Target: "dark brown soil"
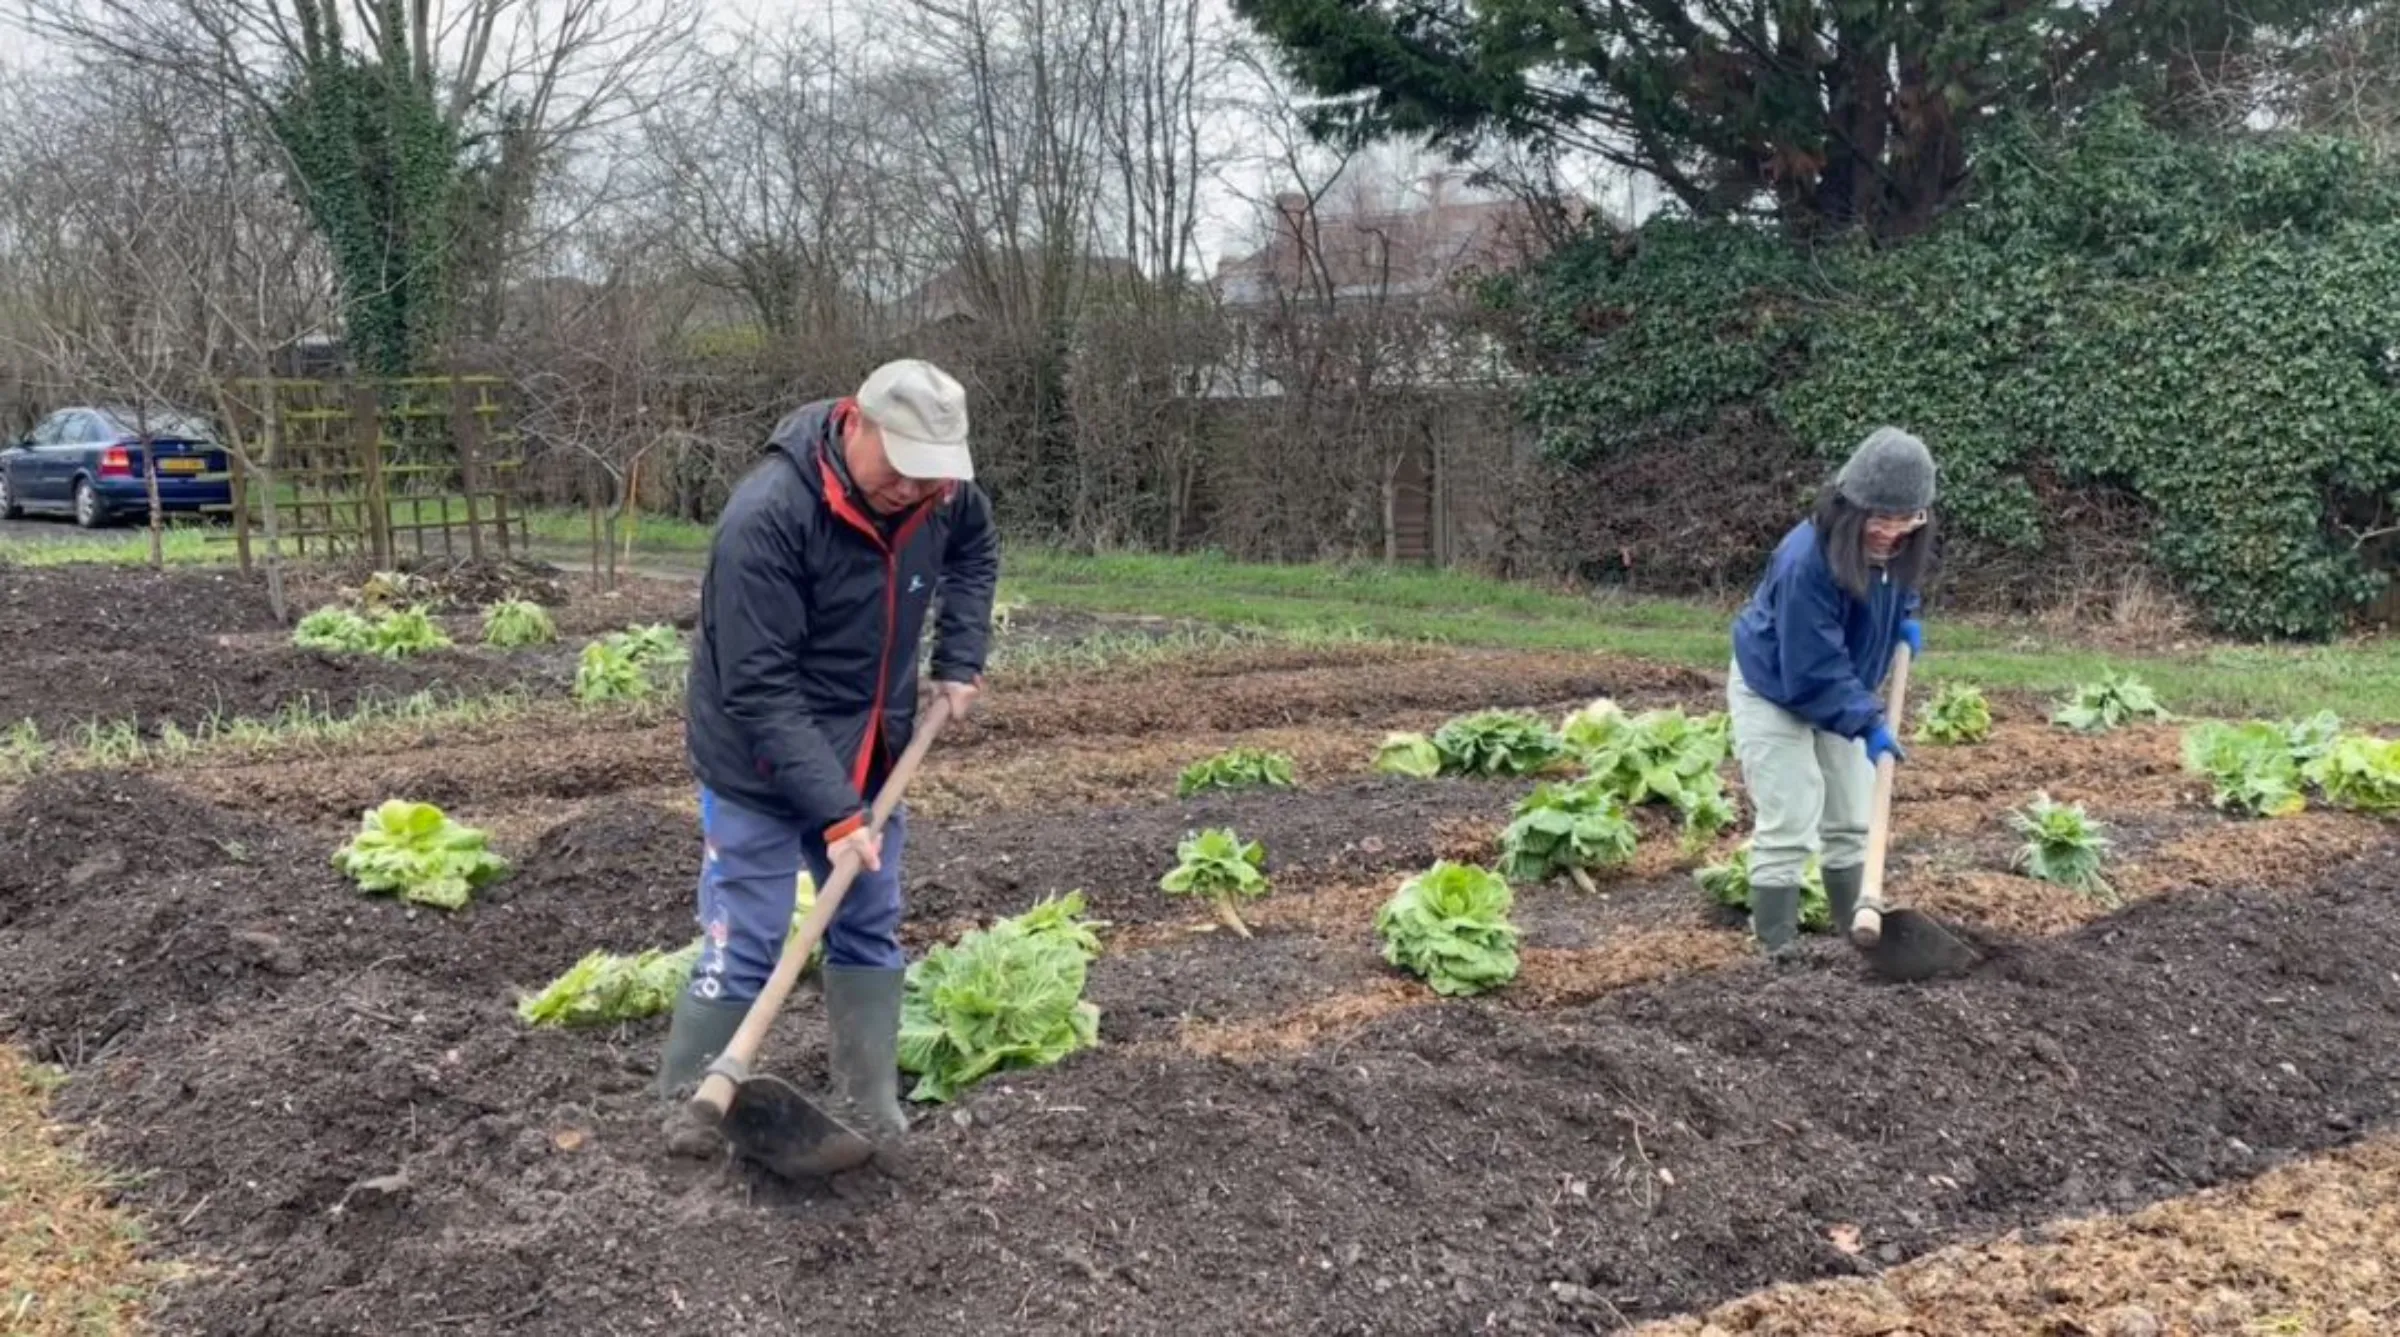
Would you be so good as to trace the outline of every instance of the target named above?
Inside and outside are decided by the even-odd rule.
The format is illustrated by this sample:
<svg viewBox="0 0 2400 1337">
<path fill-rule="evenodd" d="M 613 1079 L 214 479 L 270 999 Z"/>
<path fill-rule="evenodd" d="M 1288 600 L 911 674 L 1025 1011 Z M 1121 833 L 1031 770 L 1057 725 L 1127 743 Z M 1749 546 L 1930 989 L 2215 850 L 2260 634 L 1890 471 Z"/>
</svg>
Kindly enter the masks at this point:
<svg viewBox="0 0 2400 1337">
<path fill-rule="evenodd" d="M 361 893 L 329 863 L 338 841 L 215 812 L 174 790 L 145 778 L 86 773 L 36 779 L 0 815 L 0 977 L 0 1030 L 11 1020 L 31 1031 L 37 1057 L 72 1057 L 108 1045 L 125 1029 L 203 1002 L 272 1003 L 317 977 L 372 973 L 404 959 L 413 976 L 470 998 L 510 1005 L 520 990 L 538 988 L 594 946 L 623 951 L 678 944 L 691 936 L 697 837 L 682 814 L 620 799 L 553 829 L 466 910 L 447 914 Z M 643 861 L 640 850 L 668 851 L 681 835 L 682 859 Z"/>
<path fill-rule="evenodd" d="M 488 805 L 535 798 L 587 798 L 688 779 L 681 723 L 648 727 L 556 732 L 535 746 L 521 736 L 415 748 L 364 764 L 355 758 L 334 757 L 207 768 L 186 773 L 177 782 L 219 797 L 226 806 L 272 814 L 289 821 L 354 820 L 361 811 L 391 796 L 450 807 L 476 802 Z"/>
<path fill-rule="evenodd" d="M 1116 1038 L 1165 1035 L 1179 1007 L 1233 1009 L 1246 980 L 1297 999 L 1358 968 L 1365 944 L 1208 935 L 1150 949 L 1170 970 L 1110 962 L 1095 983 L 1109 1045 L 1041 1072 L 997 1079 L 918 1124 L 905 1174 L 795 1187 L 662 1155 L 645 1085 L 661 1022 L 576 1034 L 525 1031 L 512 1001 L 593 946 L 668 945 L 690 933 L 691 835 L 679 814 L 605 803 L 535 842 L 508 888 L 453 916 L 363 897 L 329 870 L 322 842 L 199 812 L 168 791 L 82 777 L 31 784 L 0 821 L 17 839 L 0 886 L 0 1033 L 74 1067 L 58 1110 L 89 1127 L 100 1156 L 146 1175 L 127 1190 L 163 1245 L 204 1270 L 169 1297 L 164 1330 L 207 1333 L 732 1331 L 1313 1332 L 1599 1331 L 1781 1282 L 1899 1261 L 1951 1242 L 2076 1211 L 2124 1209 L 2347 1141 L 2400 1115 L 2400 869 L 2383 846 L 2311 891 L 2205 892 L 2155 899 L 2063 938 L 2012 945 L 1973 978 L 1914 989 L 1874 984 L 1839 951 L 1781 970 L 1753 961 L 1542 1013 L 1497 998 L 1404 1009 L 1299 1055 L 1236 1063 Z M 1104 917 L 1132 919 L 1154 904 L 1156 833 L 1135 825 L 1084 841 L 1024 820 L 973 839 L 1026 861 L 1019 888 L 951 888 L 951 911 L 1013 911 L 1046 883 L 1092 886 Z M 1504 801 L 1497 786 L 1370 787 L 1317 802 L 1341 824 L 1314 824 L 1309 803 L 1242 800 L 1206 809 L 1276 836 L 1310 865 L 1358 872 L 1360 834 L 1405 841 L 1443 805 Z M 164 814 L 148 832 L 184 835 L 169 853 L 63 894 L 105 804 Z M 775 1069 L 816 1082 L 822 1025 L 804 999 L 772 1042 Z M 928 825 L 923 852 L 966 851 L 965 832 Z M 1859 1228 L 1859 1257 L 1829 1242 L 1835 1225 Z"/>
<path fill-rule="evenodd" d="M 1303 885 L 1355 880 L 1381 873 L 1422 867 L 1434 859 L 1443 822 L 1464 816 L 1500 820 L 1528 786 L 1498 782 L 1377 779 L 1306 791 L 1211 795 L 1182 802 L 1101 808 L 1063 814 L 1019 813 L 911 825 L 905 861 L 910 913 L 939 919 L 1014 915 L 1045 895 L 1083 889 L 1093 916 L 1123 924 L 1195 917 L 1206 909 L 1159 891 L 1157 882 L 1175 865 L 1178 842 L 1197 830 L 1223 827 L 1264 846 L 1268 878 Z"/>
<path fill-rule="evenodd" d="M 308 652 L 281 642 L 283 632 L 268 605 L 263 579 L 215 569 L 167 570 L 80 565 L 40 568 L 0 567 L 0 640 L 13 648 L 9 672 L 0 676 L 0 728 L 30 719 L 45 737 L 74 742 L 77 729 L 89 723 L 132 720 L 144 735 L 156 735 L 164 723 L 195 732 L 212 717 L 272 718 L 284 711 L 346 713 L 372 700 L 399 700 L 424 690 L 475 696 L 518 685 L 543 693 L 563 693 L 573 680 L 574 646 L 499 654 L 468 646 L 396 660 Z"/>
</svg>

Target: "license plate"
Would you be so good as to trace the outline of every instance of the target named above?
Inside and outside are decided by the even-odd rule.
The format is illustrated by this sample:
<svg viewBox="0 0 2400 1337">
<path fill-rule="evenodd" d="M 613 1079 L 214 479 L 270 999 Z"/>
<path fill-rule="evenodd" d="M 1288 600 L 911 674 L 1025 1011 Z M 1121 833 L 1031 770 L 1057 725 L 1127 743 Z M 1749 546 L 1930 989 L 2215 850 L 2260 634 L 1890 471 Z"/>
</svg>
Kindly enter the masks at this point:
<svg viewBox="0 0 2400 1337">
<path fill-rule="evenodd" d="M 198 458 L 186 457 L 164 458 L 159 461 L 160 472 L 194 474 L 204 472 L 204 461 Z"/>
</svg>

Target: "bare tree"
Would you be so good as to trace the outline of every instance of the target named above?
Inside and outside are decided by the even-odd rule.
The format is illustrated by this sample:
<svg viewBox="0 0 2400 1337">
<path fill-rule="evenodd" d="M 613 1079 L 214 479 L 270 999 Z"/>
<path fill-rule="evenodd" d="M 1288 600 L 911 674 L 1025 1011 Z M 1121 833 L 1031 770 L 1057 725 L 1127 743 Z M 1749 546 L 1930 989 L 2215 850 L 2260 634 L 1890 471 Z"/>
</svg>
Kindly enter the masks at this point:
<svg viewBox="0 0 2400 1337">
<path fill-rule="evenodd" d="M 786 346 L 802 338 L 819 349 L 843 343 L 854 349 L 872 336 L 874 307 L 889 304 L 927 275 L 907 261 L 906 239 L 894 235 L 909 215 L 892 207 L 885 134 L 874 122 L 878 107 L 863 95 L 875 71 L 829 37 L 795 24 L 746 36 L 731 52 L 698 58 L 693 95 L 662 104 L 645 120 L 646 186 L 679 256 L 697 280 L 743 303 L 767 338 Z"/>
<path fill-rule="evenodd" d="M 25 0 L 25 27 L 90 63 L 130 69 L 216 97 L 242 113 L 259 143 L 274 145 L 342 273 L 353 331 L 388 368 L 443 342 L 458 276 L 451 262 L 462 252 L 487 276 L 519 253 L 510 243 L 524 227 L 540 174 L 581 137 L 639 113 L 661 86 L 698 22 L 696 0 L 197 0 Z"/>
</svg>

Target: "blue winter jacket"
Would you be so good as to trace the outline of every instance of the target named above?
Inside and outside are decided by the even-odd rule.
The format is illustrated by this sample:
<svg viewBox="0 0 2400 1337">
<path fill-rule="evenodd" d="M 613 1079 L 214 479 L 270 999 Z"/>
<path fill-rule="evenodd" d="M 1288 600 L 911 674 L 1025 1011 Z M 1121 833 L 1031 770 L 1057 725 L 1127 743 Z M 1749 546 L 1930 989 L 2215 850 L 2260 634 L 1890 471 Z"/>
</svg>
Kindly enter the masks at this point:
<svg viewBox="0 0 2400 1337">
<path fill-rule="evenodd" d="M 1903 621 L 1917 614 L 1919 593 L 1894 584 L 1881 569 L 1866 601 L 1854 597 L 1836 582 L 1812 522 L 1804 521 L 1789 532 L 1776 549 L 1763 579 L 1733 625 L 1735 663 L 1750 689 L 1824 730 L 1846 738 L 1862 738 L 1884 721 L 1884 708 L 1875 691 L 1889 667 Z"/>
</svg>

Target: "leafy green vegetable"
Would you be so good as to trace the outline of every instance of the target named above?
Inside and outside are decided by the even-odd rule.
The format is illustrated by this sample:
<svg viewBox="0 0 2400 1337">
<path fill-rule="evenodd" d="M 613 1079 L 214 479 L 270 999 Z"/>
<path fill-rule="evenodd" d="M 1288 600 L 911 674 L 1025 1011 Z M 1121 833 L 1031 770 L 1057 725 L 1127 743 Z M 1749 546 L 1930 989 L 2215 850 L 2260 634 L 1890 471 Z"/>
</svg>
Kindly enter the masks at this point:
<svg viewBox="0 0 2400 1337">
<path fill-rule="evenodd" d="M 1703 867 L 1696 872 L 1695 879 L 1703 892 L 1715 903 L 1746 914 L 1750 906 L 1750 867 L 1751 845 L 1746 841 L 1736 849 L 1727 862 Z M 1799 925 L 1806 932 L 1827 932 L 1833 928 L 1830 904 L 1817 857 L 1812 854 L 1804 865 Z"/>
<path fill-rule="evenodd" d="M 2078 685 L 2069 699 L 2053 713 L 2051 721 L 2074 732 L 2092 734 L 2107 732 L 2139 720 L 2163 720 L 2169 716 L 2151 688 L 2134 676 L 2106 670 L 2099 681 Z"/>
<path fill-rule="evenodd" d="M 1440 757 L 1442 770 L 1452 774 L 1482 776 L 1521 776 L 1541 770 L 1565 753 L 1562 741 L 1541 719 L 1521 712 L 1492 710 L 1474 713 L 1448 721 L 1433 736 L 1432 743 Z"/>
<path fill-rule="evenodd" d="M 2045 793 L 2038 793 L 2026 809 L 2009 814 L 2010 825 L 2028 838 L 2017 855 L 2017 864 L 2034 878 L 2089 894 L 2113 905 L 2118 899 L 2099 872 L 2110 842 L 2080 804 L 2058 804 Z"/>
<path fill-rule="evenodd" d="M 672 953 L 649 949 L 630 957 L 594 950 L 540 992 L 521 997 L 517 1010 L 521 1019 L 530 1025 L 577 1026 L 612 1024 L 670 1012 L 696 964 L 702 943 L 699 939 Z"/>
<path fill-rule="evenodd" d="M 1988 739 L 1993 723 L 1988 701 L 1980 688 L 1967 682 L 1947 682 L 1937 691 L 1916 734 L 1920 740 L 1949 745 L 1979 743 Z"/>
<path fill-rule="evenodd" d="M 1498 871 L 1511 882 L 1536 883 L 1564 873 L 1587 893 L 1596 890 L 1587 870 L 1625 862 L 1634 854 L 1639 836 L 1620 798 L 1592 780 L 1567 785 L 1543 783 L 1518 804 L 1502 836 L 1502 860 Z"/>
<path fill-rule="evenodd" d="M 641 699 L 668 687 L 689 657 L 671 626 L 658 624 L 613 633 L 586 645 L 580 655 L 573 695 L 583 703 Z"/>
<path fill-rule="evenodd" d="M 2340 807 L 2380 814 L 2400 811 L 2400 741 L 2353 733 L 2340 735 L 2323 753 L 2307 763 L 2304 769 L 2305 777 L 2323 792 L 2327 800 Z"/>
<path fill-rule="evenodd" d="M 1426 779 L 1439 775 L 1442 769 L 1442 755 L 1433 742 L 1423 734 L 1405 733 L 1388 734 L 1379 746 L 1373 764 L 1376 772 Z"/>
<path fill-rule="evenodd" d="M 1265 852 L 1259 842 L 1244 842 L 1229 829 L 1210 829 L 1190 836 L 1178 844 L 1178 865 L 1162 877 L 1159 887 L 1169 895 L 1193 895 L 1209 901 L 1221 921 L 1245 939 L 1252 935 L 1238 913 L 1237 901 L 1266 895 L 1271 886 L 1263 871 Z"/>
<path fill-rule="evenodd" d="M 2186 730 L 2181 743 L 2185 769 L 2209 776 L 2214 784 L 2213 804 L 2222 810 L 2274 818 L 2297 813 L 2305 807 L 2301 764 L 2294 750 L 2296 727 L 2258 721 L 2234 724 L 2214 720 L 2197 723 Z M 2317 746 L 2306 736 L 2299 737 L 2301 746 Z"/>
<path fill-rule="evenodd" d="M 2330 751 L 2342 730 L 2341 721 L 2334 711 L 2327 709 L 2301 720 L 2282 722 L 2282 726 L 2292 756 L 2303 764 L 2313 761 Z"/>
<path fill-rule="evenodd" d="M 453 642 L 433 621 L 423 607 L 411 607 L 378 615 L 371 627 L 371 649 L 384 658 L 394 659 L 429 650 L 448 648 Z"/>
<path fill-rule="evenodd" d="M 1587 756 L 1606 746 L 1615 733 L 1627 723 L 1628 717 L 1612 699 L 1600 698 L 1572 712 L 1562 721 L 1560 733 L 1563 744 L 1569 752 L 1579 757 Z"/>
<path fill-rule="evenodd" d="M 548 611 L 539 604 L 524 599 L 508 599 L 491 604 L 484 612 L 482 634 L 485 643 L 500 648 L 513 648 L 553 642 L 557 636 L 555 624 Z"/>
<path fill-rule="evenodd" d="M 333 855 L 333 864 L 370 893 L 397 892 L 403 900 L 451 909 L 463 907 L 472 892 L 508 871 L 508 861 L 486 847 L 486 833 L 456 824 L 434 805 L 393 799 L 365 812 L 359 832 Z"/>
<path fill-rule="evenodd" d="M 1687 793 L 1683 813 L 1682 847 L 1687 853 L 1698 851 L 1735 822 L 1737 814 L 1732 798 L 1724 791 L 1721 779 L 1711 774 L 1705 784 L 1695 784 Z"/>
<path fill-rule="evenodd" d="M 1722 711 L 1691 719 L 1680 709 L 1651 710 L 1630 717 L 1605 700 L 1570 715 L 1561 731 L 1573 752 L 1587 768 L 1591 782 L 1618 796 L 1629 807 L 1658 802 L 1674 807 L 1684 818 L 1684 848 L 1697 849 L 1733 823 L 1736 813 L 1723 784 L 1721 768 L 1732 750 L 1730 717 Z"/>
<path fill-rule="evenodd" d="M 447 648 L 452 642 L 433 621 L 422 607 L 379 611 L 371 617 L 333 605 L 308 613 L 295 628 L 293 642 L 298 648 L 343 653 L 371 653 L 395 660 L 420 651 Z"/>
<path fill-rule="evenodd" d="M 1088 962 L 1097 940 L 1078 919 L 1084 900 L 1080 892 L 934 948 L 907 969 L 898 1051 L 899 1067 L 921 1078 L 910 1092 L 911 1100 L 945 1102 L 996 1071 L 1043 1066 L 1098 1043 L 1099 1008 L 1082 999 Z"/>
<path fill-rule="evenodd" d="M 1518 930 L 1507 920 L 1514 900 L 1506 879 L 1493 871 L 1442 860 L 1428 870 L 1407 880 L 1377 912 L 1374 925 L 1383 941 L 1385 960 L 1425 979 L 1438 995 L 1472 995 L 1510 982 L 1518 972 Z"/>
<path fill-rule="evenodd" d="M 364 653 L 372 649 L 372 631 L 370 622 L 358 612 L 336 606 L 326 606 L 318 609 L 303 617 L 294 630 L 293 644 L 302 649 L 349 653 Z"/>
<path fill-rule="evenodd" d="M 1177 797 L 1188 797 L 1205 791 L 1253 788 L 1293 788 L 1295 783 L 1293 761 L 1289 756 L 1252 748 L 1235 748 L 1189 766 L 1180 773 L 1177 786 Z"/>
<path fill-rule="evenodd" d="M 569 1026 L 608 1024 L 639 1019 L 669 1011 L 697 964 L 705 940 L 698 937 L 673 953 L 651 948 L 631 957 L 594 950 L 538 993 L 520 998 L 518 1015 L 529 1024 Z M 814 880 L 804 871 L 798 879 L 795 905 L 786 942 L 795 937 L 815 898 Z M 803 972 L 822 966 L 825 945 L 820 937 Z"/>
</svg>

